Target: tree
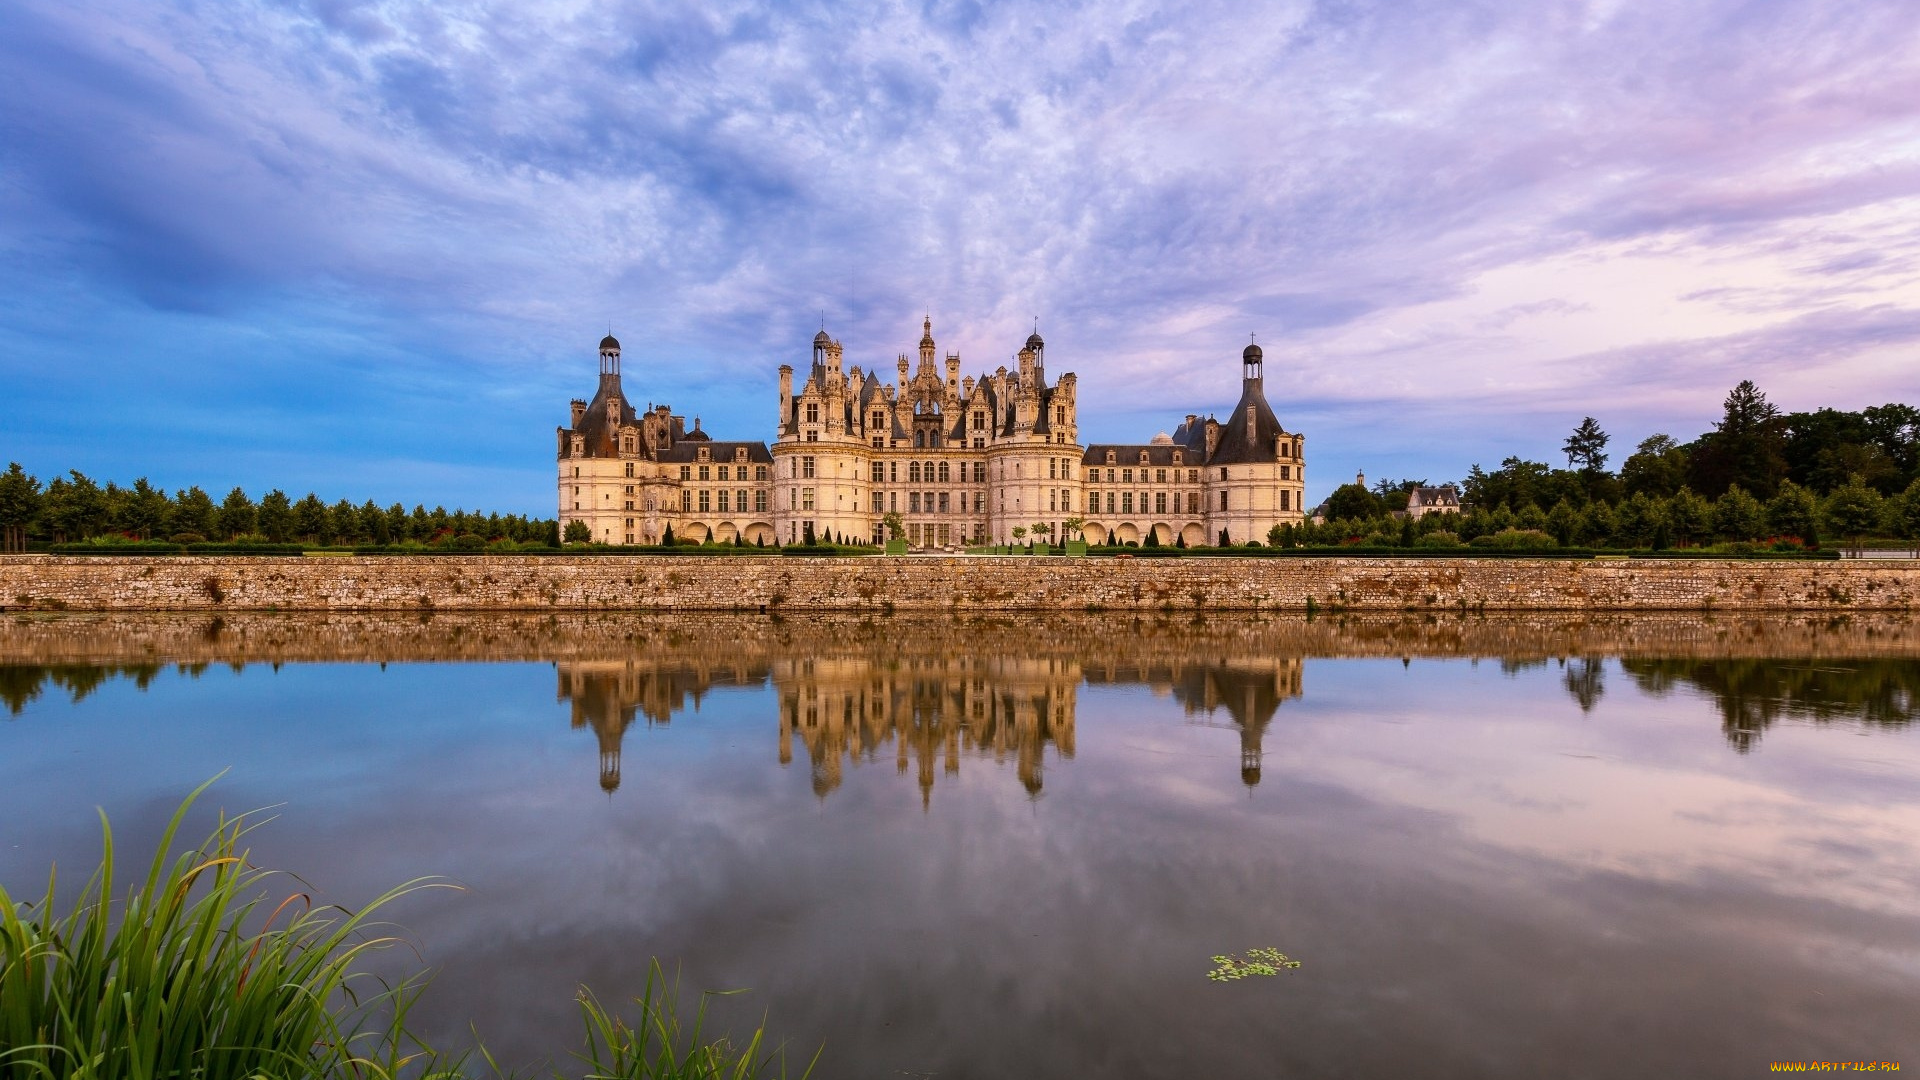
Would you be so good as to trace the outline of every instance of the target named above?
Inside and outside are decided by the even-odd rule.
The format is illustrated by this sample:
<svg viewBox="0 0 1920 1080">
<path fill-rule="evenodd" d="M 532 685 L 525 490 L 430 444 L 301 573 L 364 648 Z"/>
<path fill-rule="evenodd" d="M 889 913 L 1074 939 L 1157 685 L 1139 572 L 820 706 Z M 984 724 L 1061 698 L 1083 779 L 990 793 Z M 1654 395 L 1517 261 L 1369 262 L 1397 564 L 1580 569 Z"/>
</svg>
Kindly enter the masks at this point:
<svg viewBox="0 0 1920 1080">
<path fill-rule="evenodd" d="M 1022 526 L 1014 526 L 1010 531 L 1014 543 L 1017 544 L 1023 541 L 1027 533 L 1026 527 Z"/>
<path fill-rule="evenodd" d="M 1786 472 L 1785 456 L 1786 432 L 1779 411 L 1750 380 L 1744 380 L 1733 389 L 1723 403 L 1724 414 L 1715 431 L 1703 437 L 1690 457 L 1690 483 L 1705 493 L 1720 493 L 1735 485 L 1768 498 Z"/>
<path fill-rule="evenodd" d="M 665 526 L 661 541 L 662 546 L 673 547 L 676 543 L 671 523 Z M 573 524 L 580 524 L 585 529 L 584 523 L 578 521 L 569 524 L 569 542 L 573 539 L 571 533 Z M 590 540 L 590 529 L 585 537 Z"/>
<path fill-rule="evenodd" d="M 254 532 L 256 520 L 256 510 L 251 500 L 240 486 L 236 486 L 227 495 L 221 504 L 216 519 L 217 534 L 224 539 L 231 539 L 239 535 Z"/>
<path fill-rule="evenodd" d="M 301 540 L 311 543 L 319 543 L 328 530 L 328 517 L 325 505 L 318 498 L 315 494 L 310 492 L 294 506 L 294 531 Z"/>
<path fill-rule="evenodd" d="M 28 529 L 40 512 L 41 486 L 36 477 L 26 474 L 19 462 L 12 462 L 6 472 L 0 475 L 0 550 L 21 552 L 26 549 Z"/>
<path fill-rule="evenodd" d="M 904 519 L 901 513 L 897 511 L 888 511 L 881 520 L 888 538 L 895 541 L 903 539 L 905 535 L 905 526 Z"/>
<path fill-rule="evenodd" d="M 1556 502 L 1546 517 L 1546 530 L 1563 546 L 1573 545 L 1579 522 L 1579 512 L 1566 497 Z"/>
<path fill-rule="evenodd" d="M 144 476 L 136 481 L 124 500 L 119 516 L 120 528 L 142 538 L 148 538 L 166 526 L 172 507 L 164 491 L 153 487 Z"/>
<path fill-rule="evenodd" d="M 1345 519 L 1366 520 L 1382 515 L 1380 501 L 1364 487 L 1355 482 L 1339 486 L 1329 497 L 1325 505 L 1327 519 Z"/>
<path fill-rule="evenodd" d="M 1280 524 L 1276 523 L 1268 530 L 1267 539 L 1269 547 L 1281 547 L 1287 538 L 1287 530 Z"/>
<path fill-rule="evenodd" d="M 1688 465 L 1688 453 L 1671 435 L 1655 434 L 1641 441 L 1633 454 L 1626 459 L 1620 471 L 1622 485 L 1628 494 L 1644 493 L 1654 497 L 1668 498 L 1685 485 Z"/>
<path fill-rule="evenodd" d="M 567 522 L 563 535 L 564 541 L 569 544 L 580 543 L 590 543 L 592 539 L 591 529 L 583 520 L 574 519 Z M 666 543 L 672 544 L 670 524 L 667 529 Z"/>
<path fill-rule="evenodd" d="M 1063 541 L 1070 541 L 1081 533 L 1084 527 L 1085 518 L 1076 516 L 1065 519 L 1061 524 Z"/>
<path fill-rule="evenodd" d="M 1879 523 L 1884 498 L 1857 475 L 1829 495 L 1822 506 L 1822 513 L 1828 525 L 1834 532 L 1857 542 L 1861 536 L 1874 530 Z"/>
<path fill-rule="evenodd" d="M 1411 479 L 1393 480 L 1384 478 L 1374 483 L 1373 492 L 1381 509 L 1388 512 L 1405 510 L 1411 494 L 1414 489 L 1428 485 L 1425 479 Z"/>
<path fill-rule="evenodd" d="M 1900 494 L 1885 501 L 1882 512 L 1883 522 L 1888 531 L 1898 538 L 1911 540 L 1920 539 L 1920 479 L 1916 479 Z"/>
<path fill-rule="evenodd" d="M 1590 475 L 1599 473 L 1604 467 L 1607 457 L 1604 451 L 1609 439 L 1593 417 L 1587 415 L 1562 446 L 1570 466 L 1577 466 L 1581 472 Z"/>
<path fill-rule="evenodd" d="M 1765 509 L 1766 526 L 1771 535 L 1797 537 L 1809 548 L 1818 547 L 1817 506 L 1811 492 L 1790 480 L 1783 480 L 1775 496 L 1767 502 Z"/>
<path fill-rule="evenodd" d="M 1709 534 L 1712 527 L 1712 506 L 1702 497 L 1683 485 L 1667 501 L 1665 512 L 1666 520 L 1673 536 L 1683 544 L 1695 543 Z"/>
<path fill-rule="evenodd" d="M 1763 509 L 1758 500 L 1737 485 L 1733 485 L 1714 503 L 1713 522 L 1716 532 L 1729 540 L 1746 541 L 1756 539 L 1763 525 Z"/>
<path fill-rule="evenodd" d="M 287 495 L 281 490 L 276 488 L 268 492 L 261 500 L 257 509 L 255 528 L 271 542 L 284 543 L 292 536 L 295 526 L 293 507 Z"/>
<path fill-rule="evenodd" d="M 196 485 L 185 490 L 176 492 L 168 526 L 173 535 L 190 534 L 205 538 L 214 535 L 217 508 L 207 493 Z"/>
</svg>

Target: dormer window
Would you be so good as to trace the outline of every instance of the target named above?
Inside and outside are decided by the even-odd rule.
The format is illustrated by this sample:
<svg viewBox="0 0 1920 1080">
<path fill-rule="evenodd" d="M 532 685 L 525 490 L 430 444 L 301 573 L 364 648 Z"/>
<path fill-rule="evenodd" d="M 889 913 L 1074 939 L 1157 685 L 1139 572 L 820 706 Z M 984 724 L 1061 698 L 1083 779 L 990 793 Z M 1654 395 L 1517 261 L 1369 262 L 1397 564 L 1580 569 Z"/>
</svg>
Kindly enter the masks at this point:
<svg viewBox="0 0 1920 1080">
<path fill-rule="evenodd" d="M 1183 463 L 1182 453 L 1178 450 L 1174 450 L 1172 453 L 1172 464 L 1179 465 Z"/>
<path fill-rule="evenodd" d="M 815 403 L 808 403 L 806 406 L 806 421 L 816 424 L 819 420 L 819 406 Z"/>
<path fill-rule="evenodd" d="M 1105 453 L 1105 463 L 1108 465 L 1112 465 L 1116 464 L 1117 457 L 1115 452 L 1110 450 Z"/>
<path fill-rule="evenodd" d="M 1139 463 L 1143 465 L 1147 464 L 1149 459 L 1148 451 L 1142 450 L 1139 455 Z"/>
<path fill-rule="evenodd" d="M 747 451 L 745 447 L 736 447 L 734 454 L 734 460 L 737 462 L 745 462 L 747 459 Z M 744 478 L 744 471 L 740 474 Z"/>
<path fill-rule="evenodd" d="M 697 461 L 706 462 L 710 460 L 710 450 L 706 447 L 702 447 L 697 450 Z"/>
</svg>

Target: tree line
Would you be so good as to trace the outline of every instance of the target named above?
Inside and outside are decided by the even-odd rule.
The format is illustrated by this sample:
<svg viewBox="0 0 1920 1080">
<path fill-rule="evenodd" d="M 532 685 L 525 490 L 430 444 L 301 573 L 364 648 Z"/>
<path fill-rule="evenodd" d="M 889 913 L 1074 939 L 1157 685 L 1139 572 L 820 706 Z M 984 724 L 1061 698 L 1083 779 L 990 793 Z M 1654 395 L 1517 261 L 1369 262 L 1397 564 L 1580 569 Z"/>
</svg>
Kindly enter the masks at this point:
<svg viewBox="0 0 1920 1080">
<path fill-rule="evenodd" d="M 1823 535 L 1850 540 L 1872 537 L 1920 539 L 1920 408 L 1894 403 L 1851 412 L 1827 408 L 1784 414 L 1749 380 L 1731 390 L 1715 427 L 1685 443 L 1665 433 L 1643 439 L 1616 471 L 1607 469 L 1609 436 L 1594 417 L 1584 417 L 1561 446 L 1567 467 L 1511 455 L 1491 472 L 1475 464 L 1458 487 L 1464 515 L 1428 515 L 1411 531 L 1415 538 L 1440 529 L 1465 540 L 1506 531 L 1539 532 L 1566 546 L 1656 547 L 1779 540 L 1814 548 Z M 1388 480 L 1367 488 L 1351 483 L 1336 490 L 1321 509 L 1349 532 L 1405 509 L 1411 491 L 1426 480 Z"/>
<path fill-rule="evenodd" d="M 383 508 L 369 499 L 357 505 L 343 498 L 329 505 L 311 492 L 296 501 L 277 488 L 255 500 L 236 486 L 219 503 L 197 485 L 169 494 L 143 477 L 124 487 L 110 481 L 103 485 L 75 469 L 44 484 L 15 461 L 0 478 L 0 545 L 6 550 L 23 551 L 31 540 L 62 543 L 108 540 L 167 540 L 178 543 L 298 543 L 322 546 L 345 546 L 467 543 L 557 544 L 558 538 L 554 520 L 416 505 L 410 512 L 399 502 Z"/>
</svg>

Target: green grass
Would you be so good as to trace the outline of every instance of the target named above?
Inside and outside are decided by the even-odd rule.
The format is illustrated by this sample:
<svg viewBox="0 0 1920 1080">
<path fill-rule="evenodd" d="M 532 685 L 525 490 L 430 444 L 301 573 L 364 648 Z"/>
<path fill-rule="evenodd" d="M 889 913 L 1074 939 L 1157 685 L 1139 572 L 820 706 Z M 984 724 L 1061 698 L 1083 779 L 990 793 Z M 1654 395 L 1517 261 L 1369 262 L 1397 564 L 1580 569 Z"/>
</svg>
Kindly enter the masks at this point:
<svg viewBox="0 0 1920 1080">
<path fill-rule="evenodd" d="M 0 1080 L 246 1080 L 253 1078 L 386 1080 L 470 1077 L 470 1062 L 501 1075 L 484 1049 L 443 1052 L 427 1045 L 406 1026 L 409 1011 L 427 985 L 424 973 L 388 984 L 364 969 L 371 952 L 405 944 L 378 915 L 396 900 L 423 889 L 454 887 L 425 877 L 403 884 L 356 911 L 313 903 L 308 888 L 290 875 L 254 867 L 242 842 L 265 821 L 256 815 L 221 816 L 212 833 L 194 850 L 174 854 L 175 838 L 205 783 L 174 811 L 151 863 L 119 900 L 113 833 L 102 814 L 103 856 L 88 882 L 64 914 L 56 914 L 56 877 L 39 900 L 20 902 L 0 886 Z M 785 1074 L 784 1054 L 764 1048 L 762 1027 L 741 1045 L 705 1035 L 706 993 L 688 1025 L 680 1019 L 677 989 L 654 962 L 632 1025 L 581 989 L 586 1048 L 573 1053 L 593 1080 L 739 1080 Z"/>
</svg>

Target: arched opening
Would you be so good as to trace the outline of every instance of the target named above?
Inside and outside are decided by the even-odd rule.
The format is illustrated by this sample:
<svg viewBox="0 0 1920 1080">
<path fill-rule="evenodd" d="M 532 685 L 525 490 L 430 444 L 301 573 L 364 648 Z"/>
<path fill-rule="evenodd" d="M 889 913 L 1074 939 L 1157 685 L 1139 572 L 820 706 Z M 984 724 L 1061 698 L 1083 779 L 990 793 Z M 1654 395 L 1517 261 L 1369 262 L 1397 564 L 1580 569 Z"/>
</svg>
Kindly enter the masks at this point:
<svg viewBox="0 0 1920 1080">
<path fill-rule="evenodd" d="M 738 530 L 733 522 L 722 522 L 715 528 L 715 541 L 721 543 L 731 543 L 738 534 Z"/>
<path fill-rule="evenodd" d="M 1097 545 L 1105 543 L 1107 538 L 1107 530 L 1105 526 L 1098 523 L 1088 523 L 1083 526 L 1083 533 L 1088 543 Z"/>
<path fill-rule="evenodd" d="M 745 527 L 744 537 L 745 543 L 756 546 L 763 545 L 772 545 L 775 541 L 776 533 L 771 523 L 765 522 L 753 522 Z"/>
<path fill-rule="evenodd" d="M 1180 535 L 1185 544 L 1189 547 L 1204 546 L 1207 542 L 1205 531 L 1198 523 L 1190 523 L 1181 530 Z"/>
<path fill-rule="evenodd" d="M 1171 527 L 1163 523 L 1157 523 L 1151 526 L 1151 532 L 1156 542 L 1162 545 L 1171 544 L 1173 535 Z"/>
<path fill-rule="evenodd" d="M 1113 531 L 1113 542 L 1120 544 L 1138 544 L 1141 535 L 1139 529 L 1131 523 L 1124 523 L 1115 527 Z"/>
<path fill-rule="evenodd" d="M 685 525 L 683 529 L 676 530 L 676 537 L 681 537 L 698 542 L 706 542 L 711 535 L 711 530 L 705 523 L 693 522 Z"/>
</svg>

